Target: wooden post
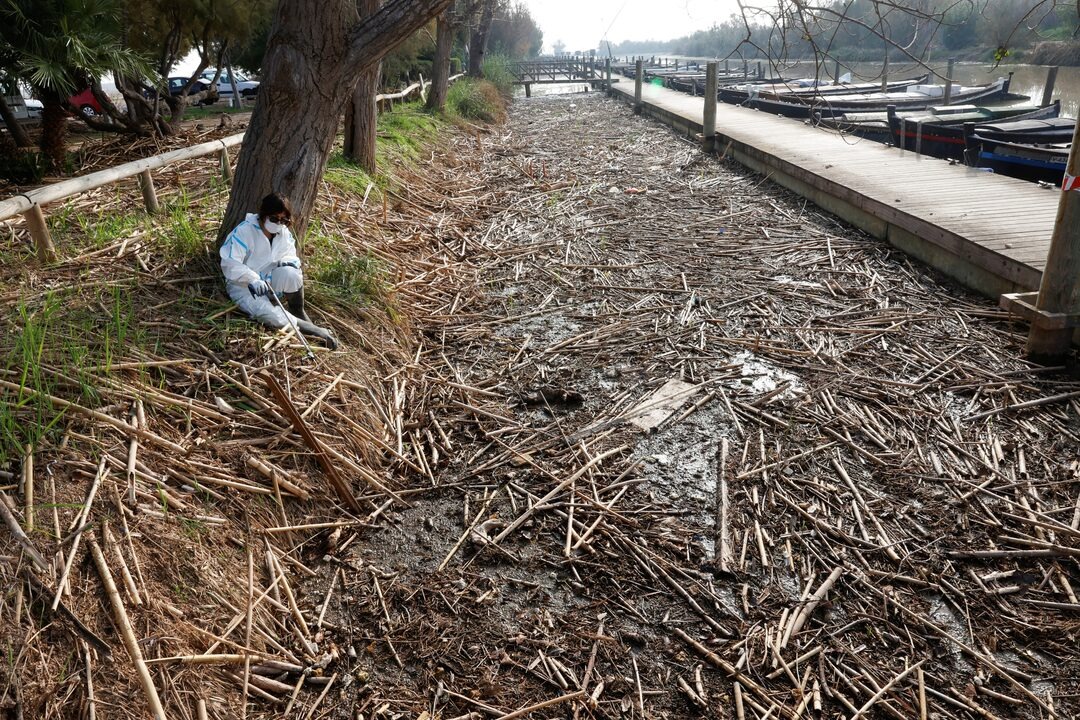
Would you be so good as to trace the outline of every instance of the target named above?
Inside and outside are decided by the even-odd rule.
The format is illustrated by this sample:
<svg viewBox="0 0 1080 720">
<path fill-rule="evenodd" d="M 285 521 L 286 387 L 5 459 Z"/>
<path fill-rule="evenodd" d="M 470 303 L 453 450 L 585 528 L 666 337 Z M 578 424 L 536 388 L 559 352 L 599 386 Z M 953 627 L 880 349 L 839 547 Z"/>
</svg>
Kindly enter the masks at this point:
<svg viewBox="0 0 1080 720">
<path fill-rule="evenodd" d="M 644 69 L 643 66 L 643 60 L 639 59 L 636 63 L 635 90 L 635 95 L 634 112 L 640 114 L 642 110 L 642 93 Z"/>
<path fill-rule="evenodd" d="M 57 261 L 57 256 L 44 215 L 39 205 L 35 203 L 32 207 L 23 214 L 30 234 L 35 243 L 39 262 L 44 265 L 53 263 Z"/>
<path fill-rule="evenodd" d="M 524 84 L 525 90 L 525 94 L 527 98 L 531 98 L 531 85 L 530 83 L 526 83 Z"/>
<path fill-rule="evenodd" d="M 1067 165 L 1054 229 L 1036 304 L 1037 309 L 1051 313 L 1080 314 L 1080 177 L 1080 123 L 1076 123 L 1072 147 Z M 1068 355 L 1074 330 L 1070 328 L 1048 329 L 1033 323 L 1029 333 L 1026 350 L 1028 356 L 1041 360 L 1055 360 Z"/>
<path fill-rule="evenodd" d="M 748 61 L 745 59 L 743 59 L 743 79 L 749 79 L 748 70 Z"/>
<path fill-rule="evenodd" d="M 724 62 L 724 71 L 726 75 L 730 72 L 729 65 L 729 59 L 725 57 Z"/>
<path fill-rule="evenodd" d="M 612 78 L 611 59 L 607 58 L 605 62 L 606 89 L 609 96 L 612 91 Z"/>
<path fill-rule="evenodd" d="M 946 73 L 944 95 L 944 104 L 947 105 L 950 103 L 952 95 L 952 89 L 954 70 L 955 58 L 949 58 L 948 60 Z"/>
<path fill-rule="evenodd" d="M 148 169 L 143 171 L 139 175 L 139 182 L 142 192 L 147 213 L 152 214 L 156 214 L 160 209 L 150 170 Z"/>
<path fill-rule="evenodd" d="M 978 167 L 978 162 L 979 148 L 973 139 L 975 126 L 975 122 L 966 122 L 962 125 L 964 137 L 964 165 L 971 167 Z"/>
<path fill-rule="evenodd" d="M 718 62 L 708 62 L 706 69 L 706 80 L 704 97 L 702 150 L 711 154 L 715 148 L 715 133 L 717 106 Z"/>
<path fill-rule="evenodd" d="M 224 146 L 219 154 L 222 178 L 226 184 L 231 185 L 233 175 L 232 172 L 230 157 L 226 147 Z"/>
<path fill-rule="evenodd" d="M 1047 78 L 1040 106 L 1045 107 L 1051 104 L 1059 67 L 1053 66 L 1048 69 Z"/>
<path fill-rule="evenodd" d="M 834 68 L 833 79 L 835 84 L 840 84 L 840 65 L 839 60 L 834 60 Z"/>
<path fill-rule="evenodd" d="M 757 75 L 760 79 L 763 75 L 763 65 L 762 61 L 759 60 L 757 64 Z"/>
</svg>

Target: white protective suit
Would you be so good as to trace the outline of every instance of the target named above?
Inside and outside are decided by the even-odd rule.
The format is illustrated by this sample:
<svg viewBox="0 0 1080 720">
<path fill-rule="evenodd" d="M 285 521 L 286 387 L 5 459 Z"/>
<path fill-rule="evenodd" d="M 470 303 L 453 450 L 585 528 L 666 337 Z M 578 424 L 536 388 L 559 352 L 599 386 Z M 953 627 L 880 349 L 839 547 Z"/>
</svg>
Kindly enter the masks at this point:
<svg viewBox="0 0 1080 720">
<path fill-rule="evenodd" d="M 280 233 L 275 236 L 271 244 L 260 226 L 257 214 L 249 213 L 243 222 L 230 233 L 220 249 L 221 267 L 225 277 L 229 296 L 243 311 L 266 326 L 279 329 L 290 325 L 289 314 L 285 309 L 274 305 L 268 296 L 253 297 L 248 288 L 248 284 L 260 278 L 271 284 L 280 298 L 281 294 L 294 288 L 280 287 L 274 284 L 274 271 L 283 261 L 294 261 L 299 265 L 294 239 L 287 227 L 283 227 Z M 291 316 L 294 323 L 297 316 Z"/>
</svg>

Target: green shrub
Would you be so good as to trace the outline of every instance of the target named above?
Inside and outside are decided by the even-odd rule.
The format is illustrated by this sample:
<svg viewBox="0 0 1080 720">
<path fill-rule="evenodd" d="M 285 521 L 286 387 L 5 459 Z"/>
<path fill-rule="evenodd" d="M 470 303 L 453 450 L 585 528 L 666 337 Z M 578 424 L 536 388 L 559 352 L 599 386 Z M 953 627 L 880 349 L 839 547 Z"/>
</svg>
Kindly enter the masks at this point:
<svg viewBox="0 0 1080 720">
<path fill-rule="evenodd" d="M 486 55 L 482 65 L 482 74 L 484 79 L 492 83 L 503 96 L 507 98 L 512 97 L 514 76 L 510 69 L 511 60 L 505 55 L 495 53 Z"/>
<path fill-rule="evenodd" d="M 466 120 L 478 120 L 490 123 L 501 121 L 505 114 L 505 100 L 495 85 L 486 80 L 477 80 L 469 78 L 463 78 L 451 85 L 447 97 L 447 105 L 451 112 Z"/>
</svg>

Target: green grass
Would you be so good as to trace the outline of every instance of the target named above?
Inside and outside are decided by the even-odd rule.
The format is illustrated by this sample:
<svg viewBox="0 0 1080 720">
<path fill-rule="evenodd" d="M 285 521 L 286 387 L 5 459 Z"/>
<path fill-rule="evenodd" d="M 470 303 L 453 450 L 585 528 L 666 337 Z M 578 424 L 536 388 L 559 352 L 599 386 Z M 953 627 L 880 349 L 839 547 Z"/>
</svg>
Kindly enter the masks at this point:
<svg viewBox="0 0 1080 720">
<path fill-rule="evenodd" d="M 223 114 L 235 114 L 249 112 L 253 111 L 251 105 L 239 108 L 230 107 L 228 101 L 219 100 L 218 102 L 207 106 L 199 106 L 186 108 L 183 115 L 183 120 L 196 120 L 210 118 L 216 118 Z"/>
<path fill-rule="evenodd" d="M 133 347 L 146 345 L 145 332 L 138 326 L 132 288 L 121 284 L 84 291 L 76 287 L 47 293 L 36 305 L 24 300 L 19 302 L 7 324 L 11 329 L 0 341 L 0 366 L 7 371 L 5 378 L 31 392 L 0 390 L 0 467 L 22 455 L 25 445 L 35 446 L 55 432 L 64 413 L 53 406 L 46 396 L 51 395 L 92 407 L 100 405 L 101 399 L 97 389 L 104 371 L 88 372 L 90 367 L 111 365 L 127 357 Z"/>
<path fill-rule="evenodd" d="M 392 151 L 411 159 L 418 158 L 421 150 L 427 145 L 438 140 L 440 132 L 444 127 L 443 120 L 424 110 L 422 104 L 418 101 L 398 106 L 393 111 L 380 114 L 377 127 L 377 154 Z"/>
<path fill-rule="evenodd" d="M 135 212 L 118 214 L 101 212 L 94 216 L 75 216 L 73 225 L 68 224 L 67 231 L 71 232 L 77 227 L 89 242 L 91 247 L 99 249 L 121 240 L 132 233 L 132 231 L 147 224 L 148 216 L 143 212 Z"/>
<path fill-rule="evenodd" d="M 377 121 L 376 158 L 377 174 L 372 176 L 346 158 L 341 151 L 335 151 L 329 159 L 324 179 L 340 189 L 363 197 L 374 184 L 369 200 L 381 201 L 382 192 L 394 185 L 390 170 L 399 163 L 419 160 L 425 148 L 437 140 L 445 125 L 443 119 L 426 111 L 420 101 L 398 105 L 393 111 L 380 113 Z"/>
<path fill-rule="evenodd" d="M 313 263 L 311 278 L 313 285 L 313 295 L 325 294 L 338 301 L 356 307 L 364 307 L 377 305 L 385 307 L 388 298 L 389 286 L 385 265 L 378 259 L 370 255 L 359 256 L 339 254 Z"/>
</svg>

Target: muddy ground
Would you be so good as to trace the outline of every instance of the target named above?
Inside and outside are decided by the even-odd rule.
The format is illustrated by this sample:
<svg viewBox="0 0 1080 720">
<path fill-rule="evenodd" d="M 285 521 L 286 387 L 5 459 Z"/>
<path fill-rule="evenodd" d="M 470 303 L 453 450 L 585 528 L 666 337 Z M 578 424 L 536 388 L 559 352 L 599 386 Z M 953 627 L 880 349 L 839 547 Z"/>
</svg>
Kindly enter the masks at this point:
<svg viewBox="0 0 1080 720">
<path fill-rule="evenodd" d="M 441 427 L 457 429 L 438 445 L 434 487 L 410 494 L 411 508 L 386 508 L 366 531 L 296 536 L 304 561 L 318 573 L 300 587 L 301 605 L 321 618 L 319 673 L 336 678 L 316 717 L 495 717 L 548 700 L 534 718 L 851 717 L 1001 718 L 1072 717 L 1080 713 L 1077 649 L 1080 534 L 1076 398 L 1012 410 L 1011 405 L 1076 391 L 1075 379 L 1022 362 L 1023 327 L 1011 323 L 992 301 L 975 296 L 756 175 L 715 157 L 598 94 L 517 100 L 507 126 L 448 146 L 484 183 L 467 191 L 499 198 L 488 223 L 467 238 L 445 237 L 455 262 L 483 286 L 424 327 L 423 361 L 462 397 L 432 410 Z"/>
</svg>

